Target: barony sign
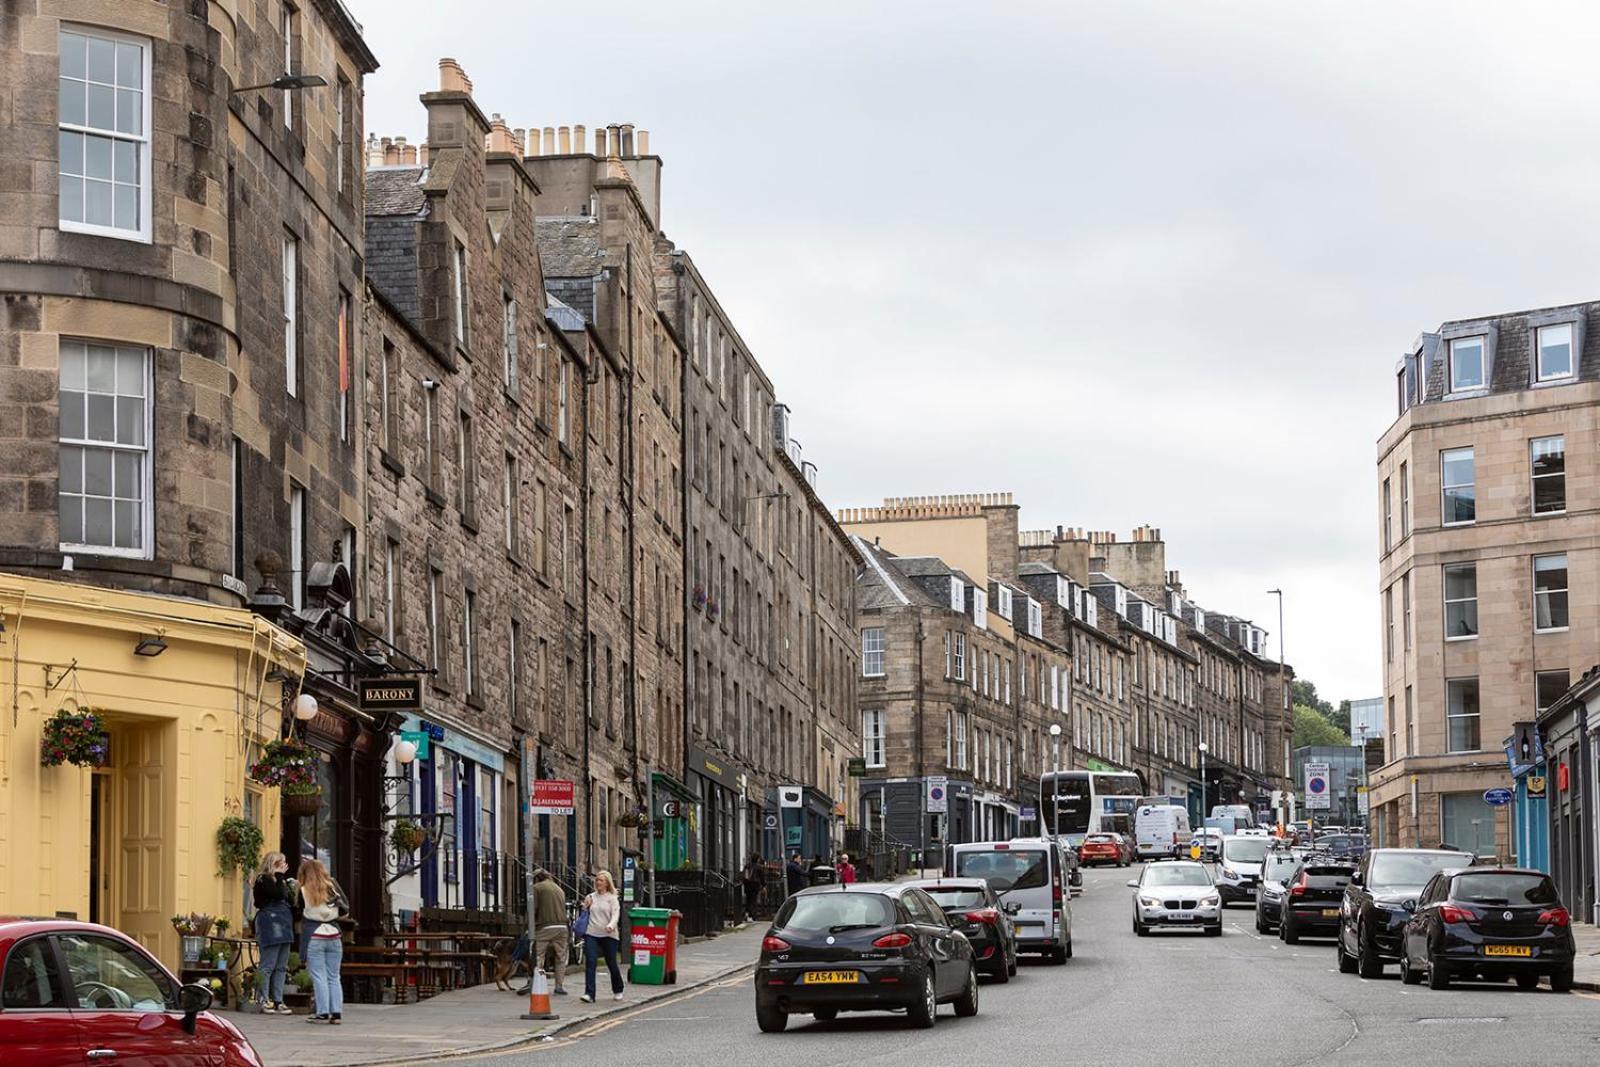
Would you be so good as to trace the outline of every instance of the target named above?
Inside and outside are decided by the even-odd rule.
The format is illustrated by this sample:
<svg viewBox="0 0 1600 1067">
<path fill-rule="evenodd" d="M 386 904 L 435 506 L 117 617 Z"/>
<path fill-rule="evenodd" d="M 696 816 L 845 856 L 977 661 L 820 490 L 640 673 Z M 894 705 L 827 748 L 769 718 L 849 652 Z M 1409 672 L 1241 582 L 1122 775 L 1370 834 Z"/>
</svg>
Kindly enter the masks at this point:
<svg viewBox="0 0 1600 1067">
<path fill-rule="evenodd" d="M 421 679 L 417 677 L 391 677 L 358 680 L 358 705 L 360 710 L 370 712 L 418 712 L 422 709 L 421 690 Z"/>
</svg>

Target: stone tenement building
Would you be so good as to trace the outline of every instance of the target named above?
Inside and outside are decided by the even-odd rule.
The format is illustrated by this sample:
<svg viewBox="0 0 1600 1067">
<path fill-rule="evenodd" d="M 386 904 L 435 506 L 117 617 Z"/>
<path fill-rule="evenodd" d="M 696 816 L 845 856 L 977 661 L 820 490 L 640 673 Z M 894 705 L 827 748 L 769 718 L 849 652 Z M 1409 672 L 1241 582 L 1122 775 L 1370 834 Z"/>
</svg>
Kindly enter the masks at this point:
<svg viewBox="0 0 1600 1067">
<path fill-rule="evenodd" d="M 847 762 L 859 749 L 855 717 L 858 670 L 854 610 L 859 559 L 814 488 L 815 471 L 790 433 L 788 409 L 776 401 L 774 389 L 690 255 L 662 237 L 656 248 L 656 284 L 663 311 L 689 350 L 684 379 L 688 624 L 685 634 L 689 705 L 686 763 L 689 787 L 703 803 L 705 864 L 734 871 L 754 848 L 772 857 L 785 849 L 827 855 L 831 830 L 842 814 L 856 812 Z"/>
<path fill-rule="evenodd" d="M 997 751 L 1020 754 L 1020 769 L 996 779 L 999 821 L 950 816 L 949 833 L 985 835 L 1016 829 L 1015 816 L 1038 799 L 1039 775 L 1053 766 L 1053 753 L 1037 744 L 1052 723 L 1060 727 L 1061 769 L 1138 773 L 1144 793 L 1178 795 L 1198 817 L 1203 806 L 1241 802 L 1265 808 L 1274 792 L 1287 789 L 1287 689 L 1293 673 L 1264 657 L 1266 632 L 1244 620 L 1207 612 L 1188 600 L 1176 572 L 1168 572 L 1159 531 L 1143 526 L 1125 543 L 1109 533 L 1018 531 L 1016 507 L 1007 494 L 891 499 L 880 507 L 841 511 L 844 527 L 870 543 L 881 572 L 862 576 L 863 736 L 869 759 L 882 752 L 884 768 L 863 781 L 863 822 L 903 836 L 909 824 L 895 810 L 919 813 L 926 774 L 949 774 L 953 814 L 969 784 L 965 774 L 966 718 L 955 704 L 945 727 L 918 705 L 905 679 L 921 677 L 927 693 L 942 694 L 949 678 L 966 678 L 965 654 L 940 673 L 932 668 L 915 620 L 892 622 L 899 614 L 958 613 L 965 609 L 953 599 L 936 609 L 909 594 L 907 582 L 972 583 L 973 570 L 986 576 L 985 627 L 974 614 L 957 646 L 962 649 L 1002 636 L 997 699 L 1006 710 L 993 725 Z M 1014 670 L 1018 679 L 1018 712 L 1011 713 L 1006 679 Z M 976 676 L 980 699 L 987 675 L 980 646 Z M 942 765 L 929 759 L 941 743 L 952 755 Z M 1200 743 L 1208 749 L 1202 789 Z"/>
<path fill-rule="evenodd" d="M 304 843 L 336 860 L 358 910 L 379 908 L 375 813 L 354 808 L 350 790 L 378 778 L 374 736 L 326 672 L 371 670 L 351 629 L 349 564 L 359 548 L 364 467 L 350 384 L 359 339 L 364 243 L 359 151 L 363 77 L 377 67 L 358 27 L 336 0 L 213 0 L 209 5 L 18 0 L 0 11 L 0 185 L 7 206 L 0 239 L 0 623 L 15 643 L 17 713 L 0 724 L 0 838 L 11 860 L 0 875 L 0 911 L 73 914 L 122 928 L 176 964 L 177 940 L 167 916 L 192 910 L 239 915 L 238 883 L 218 876 L 210 842 L 224 813 L 260 823 L 271 846 Z M 314 726 L 324 807 L 315 817 L 281 819 L 275 798 L 243 773 L 262 741 L 278 735 L 280 702 L 303 688 L 322 699 Z M 110 737 L 105 768 L 40 767 L 42 721 L 58 710 L 93 710 Z M 317 76 L 323 85 L 241 91 L 288 73 Z"/>
<path fill-rule="evenodd" d="M 1383 845 L 1448 844 L 1506 857 L 1512 853 L 1507 816 L 1483 802 L 1484 789 L 1511 785 L 1504 745 L 1518 723 L 1531 723 L 1600 657 L 1600 602 L 1593 594 L 1597 575 L 1596 444 L 1600 391 L 1600 332 L 1592 332 L 1600 305 L 1587 303 L 1449 322 L 1417 338 L 1395 367 L 1397 419 L 1377 443 L 1379 594 L 1382 614 L 1386 763 L 1370 776 L 1373 827 Z M 1542 822 L 1546 800 L 1530 796 L 1522 782 L 1515 817 Z M 1571 797 L 1552 776 L 1547 791 L 1564 809 Z"/>
</svg>

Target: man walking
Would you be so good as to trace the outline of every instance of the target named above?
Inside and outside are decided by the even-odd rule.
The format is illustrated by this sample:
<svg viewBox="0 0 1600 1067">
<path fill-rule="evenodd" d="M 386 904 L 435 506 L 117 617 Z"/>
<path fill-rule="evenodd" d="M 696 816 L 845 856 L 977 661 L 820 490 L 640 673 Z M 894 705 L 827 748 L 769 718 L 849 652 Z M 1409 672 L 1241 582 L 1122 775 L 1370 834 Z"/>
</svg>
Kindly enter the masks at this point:
<svg viewBox="0 0 1600 1067">
<path fill-rule="evenodd" d="M 786 869 L 786 881 L 788 893 L 792 895 L 807 887 L 808 879 L 806 873 L 800 862 L 800 854 L 796 851 L 791 854 Z"/>
<path fill-rule="evenodd" d="M 531 966 L 545 969 L 552 974 L 554 986 L 551 992 L 555 995 L 567 995 L 563 985 L 569 950 L 569 929 L 567 923 L 567 902 L 563 891 L 548 871 L 541 868 L 534 872 L 533 902 L 535 942 Z M 532 989 L 531 970 L 529 984 L 518 993 L 526 996 Z M 553 966 L 546 967 L 546 960 L 552 954 L 554 958 Z"/>
</svg>

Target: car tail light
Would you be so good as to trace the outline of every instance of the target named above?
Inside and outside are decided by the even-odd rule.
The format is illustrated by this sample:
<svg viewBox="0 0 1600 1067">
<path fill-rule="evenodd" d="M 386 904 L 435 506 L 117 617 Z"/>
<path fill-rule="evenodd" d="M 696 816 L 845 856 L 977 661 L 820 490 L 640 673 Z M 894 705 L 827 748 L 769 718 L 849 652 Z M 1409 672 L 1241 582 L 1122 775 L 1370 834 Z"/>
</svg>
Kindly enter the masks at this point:
<svg viewBox="0 0 1600 1067">
<path fill-rule="evenodd" d="M 873 943 L 874 948 L 903 948 L 911 945 L 912 939 L 908 934 L 901 932 L 895 932 L 878 937 Z"/>
<path fill-rule="evenodd" d="M 1571 920 L 1569 911 L 1563 907 L 1558 907 L 1551 909 L 1547 909 L 1540 913 L 1537 922 L 1542 925 L 1552 925 L 1558 927 L 1568 927 Z"/>
<path fill-rule="evenodd" d="M 967 922 L 993 924 L 997 923 L 999 918 L 998 912 L 990 907 L 965 913 L 964 917 Z"/>
<path fill-rule="evenodd" d="M 992 957 L 995 951 L 994 946 L 986 946 L 981 955 L 981 958 L 987 959 Z"/>
<path fill-rule="evenodd" d="M 1303 871 L 1300 877 L 1289 890 L 1289 895 L 1298 897 L 1304 896 L 1307 890 L 1309 882 L 1308 875 Z"/>
<path fill-rule="evenodd" d="M 767 952 L 784 952 L 789 950 L 792 946 L 787 942 L 780 938 L 773 935 L 768 935 L 763 939 L 762 946 L 762 951 Z"/>
<path fill-rule="evenodd" d="M 1478 913 L 1470 909 L 1462 908 L 1454 905 L 1446 904 L 1441 906 L 1439 913 L 1441 921 L 1448 923 L 1460 923 L 1477 921 L 1479 917 Z"/>
</svg>

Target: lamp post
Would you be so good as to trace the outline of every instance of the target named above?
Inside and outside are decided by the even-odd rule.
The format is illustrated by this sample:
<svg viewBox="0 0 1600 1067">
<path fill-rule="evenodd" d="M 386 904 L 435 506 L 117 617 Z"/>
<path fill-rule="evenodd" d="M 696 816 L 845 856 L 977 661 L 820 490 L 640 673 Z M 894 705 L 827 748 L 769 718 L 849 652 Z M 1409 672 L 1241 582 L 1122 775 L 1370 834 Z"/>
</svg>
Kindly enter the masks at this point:
<svg viewBox="0 0 1600 1067">
<path fill-rule="evenodd" d="M 1052 779 L 1052 800 L 1050 824 L 1051 837 L 1059 837 L 1059 805 L 1058 801 L 1060 765 L 1060 740 L 1062 729 L 1059 723 L 1052 723 L 1049 728 L 1049 733 L 1052 739 L 1054 771 Z"/>
<path fill-rule="evenodd" d="M 1201 785 L 1202 789 L 1200 812 L 1200 827 L 1204 827 L 1208 809 L 1206 805 L 1207 796 L 1206 779 L 1206 757 L 1209 747 L 1207 742 L 1201 741 L 1196 745 L 1199 753 Z"/>
<path fill-rule="evenodd" d="M 1370 822 L 1370 801 L 1366 751 L 1366 736 L 1369 730 L 1368 724 L 1362 722 L 1357 728 L 1360 741 L 1359 752 L 1361 775 L 1361 788 L 1358 794 L 1357 811 L 1364 831 L 1369 830 Z M 1368 806 L 1366 811 L 1360 811 L 1361 798 L 1366 798 Z"/>
</svg>

